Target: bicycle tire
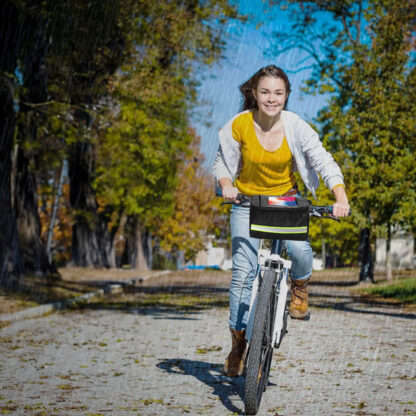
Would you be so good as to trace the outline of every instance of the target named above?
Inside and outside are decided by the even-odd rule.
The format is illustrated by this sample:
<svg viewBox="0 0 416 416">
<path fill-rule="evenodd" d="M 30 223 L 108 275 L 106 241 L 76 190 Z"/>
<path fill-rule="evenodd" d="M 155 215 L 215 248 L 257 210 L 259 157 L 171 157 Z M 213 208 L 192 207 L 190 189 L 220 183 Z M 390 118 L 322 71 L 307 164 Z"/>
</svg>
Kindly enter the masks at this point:
<svg viewBox="0 0 416 416">
<path fill-rule="evenodd" d="M 271 340 L 273 335 L 273 327 L 275 315 L 275 294 L 273 289 L 276 281 L 276 272 L 272 270 L 268 270 L 264 273 L 259 289 L 251 339 L 247 357 L 246 379 L 245 386 L 245 410 L 247 415 L 256 415 L 259 409 L 263 392 L 266 390 L 273 354 L 273 348 L 271 344 Z"/>
</svg>

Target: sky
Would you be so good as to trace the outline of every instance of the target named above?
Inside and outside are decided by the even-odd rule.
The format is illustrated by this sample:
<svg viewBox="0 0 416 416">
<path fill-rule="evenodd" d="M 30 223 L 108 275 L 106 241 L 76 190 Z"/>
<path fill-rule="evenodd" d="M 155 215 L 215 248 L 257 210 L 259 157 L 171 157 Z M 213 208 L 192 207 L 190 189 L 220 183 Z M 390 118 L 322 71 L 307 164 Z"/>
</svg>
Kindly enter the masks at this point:
<svg viewBox="0 0 416 416">
<path fill-rule="evenodd" d="M 274 64 L 280 67 L 288 73 L 292 91 L 290 96 L 288 109 L 295 112 L 307 121 L 312 121 L 317 114 L 318 110 L 324 106 L 327 97 L 319 96 L 310 96 L 301 93 L 300 88 L 310 73 L 310 70 L 302 70 L 301 68 L 311 63 L 305 62 L 300 65 L 304 57 L 295 49 L 277 57 L 267 56 L 267 51 L 273 43 L 272 32 L 277 31 L 290 31 L 290 23 L 288 13 L 278 10 L 276 6 L 272 9 L 266 7 L 263 0 L 239 0 L 238 4 L 241 12 L 254 15 L 254 21 L 246 24 L 233 21 L 229 22 L 226 27 L 227 37 L 227 47 L 225 53 L 225 59 L 201 73 L 199 93 L 198 100 L 205 104 L 196 111 L 196 115 L 193 120 L 193 125 L 201 138 L 201 150 L 206 158 L 205 164 L 209 169 L 212 165 L 218 146 L 218 130 L 240 110 L 241 98 L 238 87 L 260 68 L 270 64 Z M 258 23 L 263 23 L 260 27 L 256 27 Z"/>
</svg>

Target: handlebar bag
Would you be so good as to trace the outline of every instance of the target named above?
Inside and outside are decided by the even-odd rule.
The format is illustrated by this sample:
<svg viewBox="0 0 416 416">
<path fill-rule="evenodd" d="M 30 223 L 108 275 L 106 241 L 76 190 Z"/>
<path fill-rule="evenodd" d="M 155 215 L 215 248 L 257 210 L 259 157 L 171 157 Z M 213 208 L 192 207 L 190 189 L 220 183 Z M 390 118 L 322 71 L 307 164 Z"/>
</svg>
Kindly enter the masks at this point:
<svg viewBox="0 0 416 416">
<path fill-rule="evenodd" d="M 308 237 L 309 223 L 309 207 L 312 203 L 304 197 L 288 197 L 259 195 L 251 196 L 250 213 L 250 236 L 255 238 L 268 239 L 275 239 L 305 241 Z"/>
</svg>

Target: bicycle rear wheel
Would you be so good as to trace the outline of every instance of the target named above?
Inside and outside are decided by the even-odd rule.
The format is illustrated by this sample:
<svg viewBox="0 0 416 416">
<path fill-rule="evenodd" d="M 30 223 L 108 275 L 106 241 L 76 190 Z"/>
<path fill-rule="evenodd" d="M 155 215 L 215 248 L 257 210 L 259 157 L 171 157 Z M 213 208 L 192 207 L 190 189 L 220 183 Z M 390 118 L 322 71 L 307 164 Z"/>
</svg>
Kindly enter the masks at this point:
<svg viewBox="0 0 416 416">
<path fill-rule="evenodd" d="M 268 269 L 263 275 L 261 284 L 259 289 L 251 339 L 247 357 L 245 393 L 245 410 L 247 415 L 255 415 L 258 411 L 263 393 L 266 389 L 273 355 L 272 339 L 275 314 L 275 290 L 274 285 L 276 281 L 276 272 Z"/>
</svg>

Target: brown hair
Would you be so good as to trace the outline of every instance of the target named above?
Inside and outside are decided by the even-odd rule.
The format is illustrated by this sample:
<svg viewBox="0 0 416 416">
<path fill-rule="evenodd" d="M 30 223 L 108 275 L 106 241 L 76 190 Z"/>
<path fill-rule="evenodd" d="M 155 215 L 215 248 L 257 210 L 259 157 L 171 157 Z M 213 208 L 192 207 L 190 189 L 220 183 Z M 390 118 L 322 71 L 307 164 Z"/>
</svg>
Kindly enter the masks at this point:
<svg viewBox="0 0 416 416">
<path fill-rule="evenodd" d="M 286 88 L 287 93 L 289 97 L 291 91 L 290 84 L 289 80 L 285 72 L 280 68 L 274 65 L 270 65 L 260 69 L 248 80 L 241 85 L 240 85 L 239 89 L 243 97 L 243 101 L 242 110 L 254 110 L 258 109 L 257 102 L 253 95 L 252 90 L 256 90 L 259 82 L 262 77 L 271 76 L 271 77 L 280 78 L 284 81 Z M 288 99 L 287 97 L 284 109 L 287 109 Z"/>
</svg>

